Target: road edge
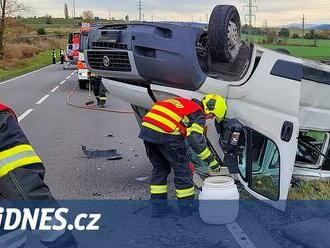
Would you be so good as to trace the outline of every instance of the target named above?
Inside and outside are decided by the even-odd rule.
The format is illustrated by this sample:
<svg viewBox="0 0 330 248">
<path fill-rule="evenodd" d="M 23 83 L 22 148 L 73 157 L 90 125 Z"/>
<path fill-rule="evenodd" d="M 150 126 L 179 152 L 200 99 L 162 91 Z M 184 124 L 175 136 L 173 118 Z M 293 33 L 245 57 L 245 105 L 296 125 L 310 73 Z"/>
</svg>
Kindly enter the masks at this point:
<svg viewBox="0 0 330 248">
<path fill-rule="evenodd" d="M 32 74 L 46 69 L 55 65 L 53 64 L 46 66 L 30 72 L 23 74 L 19 76 L 17 76 L 13 78 L 12 78 L 1 82 L 0 80 L 0 85 L 2 85 L 10 82 L 24 77 Z"/>
</svg>

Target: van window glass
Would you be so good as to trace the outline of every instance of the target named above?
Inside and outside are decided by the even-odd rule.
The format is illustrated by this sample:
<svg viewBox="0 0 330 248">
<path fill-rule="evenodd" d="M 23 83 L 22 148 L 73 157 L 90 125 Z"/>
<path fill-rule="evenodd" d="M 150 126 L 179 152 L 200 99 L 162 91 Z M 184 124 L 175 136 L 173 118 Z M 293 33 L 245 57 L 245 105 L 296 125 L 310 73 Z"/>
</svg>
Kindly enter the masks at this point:
<svg viewBox="0 0 330 248">
<path fill-rule="evenodd" d="M 328 170 L 329 172 L 330 168 L 330 145 L 328 148 L 327 155 L 327 159 L 326 157 L 322 166 L 323 171 L 324 170 Z"/>
<path fill-rule="evenodd" d="M 326 140 L 326 134 L 325 132 L 317 131 L 302 131 L 299 133 L 298 142 L 298 147 L 296 157 L 296 162 L 301 163 L 313 164 L 315 165 L 317 164 L 319 160 L 321 155 L 319 154 L 322 152 L 323 146 Z"/>
<path fill-rule="evenodd" d="M 263 135 L 253 130 L 252 135 L 252 172 L 251 189 L 264 196 L 270 199 L 274 200 L 278 200 L 279 196 L 280 184 L 280 156 L 278 148 L 274 142 Z"/>
<path fill-rule="evenodd" d="M 85 48 L 86 50 L 88 46 L 88 34 L 86 35 L 82 35 L 80 43 L 80 47 L 79 51 L 82 52 L 84 52 Z"/>
<path fill-rule="evenodd" d="M 246 181 L 246 151 L 247 153 L 246 146 L 246 140 L 247 142 L 246 134 L 246 130 L 244 130 L 244 134 L 240 134 L 243 135 L 244 135 L 244 137 L 242 136 L 239 138 L 244 142 L 240 142 L 240 144 L 238 148 L 238 153 L 237 151 L 238 158 L 239 172 L 242 178 Z"/>
</svg>

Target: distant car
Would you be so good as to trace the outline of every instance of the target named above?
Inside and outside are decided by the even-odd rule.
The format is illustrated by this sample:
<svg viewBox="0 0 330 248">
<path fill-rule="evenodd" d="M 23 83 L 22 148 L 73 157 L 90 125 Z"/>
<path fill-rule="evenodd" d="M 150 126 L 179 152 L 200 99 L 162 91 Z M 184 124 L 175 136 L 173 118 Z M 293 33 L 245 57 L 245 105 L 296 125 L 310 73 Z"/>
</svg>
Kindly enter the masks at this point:
<svg viewBox="0 0 330 248">
<path fill-rule="evenodd" d="M 330 178 L 330 66 L 316 62 L 297 58 L 281 52 L 270 50 L 254 44 L 245 43 L 240 40 L 240 18 L 235 6 L 221 5 L 214 7 L 207 30 L 192 24 L 178 23 L 133 23 L 102 26 L 92 30 L 89 37 L 86 62 L 93 72 L 102 76 L 105 87 L 114 95 L 131 103 L 139 122 L 147 110 L 157 101 L 176 96 L 201 99 L 205 94 L 213 93 L 221 95 L 226 98 L 228 109 L 228 121 L 236 119 L 242 128 L 236 156 L 239 169 L 238 177 L 248 192 L 260 199 L 270 199 L 269 203 L 279 208 L 283 208 L 282 200 L 287 198 L 292 175 L 313 177 Z M 208 124 L 207 137 L 218 155 L 222 158 L 224 153 L 227 134 L 231 132 L 230 127 L 216 122 Z"/>
</svg>

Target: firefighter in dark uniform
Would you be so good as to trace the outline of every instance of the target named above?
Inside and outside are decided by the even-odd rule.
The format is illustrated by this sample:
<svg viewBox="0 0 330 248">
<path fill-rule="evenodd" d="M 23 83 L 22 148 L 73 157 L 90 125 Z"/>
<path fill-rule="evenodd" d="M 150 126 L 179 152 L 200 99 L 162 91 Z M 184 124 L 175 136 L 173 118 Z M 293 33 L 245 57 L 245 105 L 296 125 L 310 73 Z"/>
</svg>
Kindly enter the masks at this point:
<svg viewBox="0 0 330 248">
<path fill-rule="evenodd" d="M 60 60 L 61 64 L 64 64 L 65 58 L 64 52 L 63 49 L 61 49 L 59 50 Z"/>
<path fill-rule="evenodd" d="M 55 64 L 56 64 L 56 51 L 54 48 L 52 51 L 52 63 Z"/>
<path fill-rule="evenodd" d="M 216 117 L 219 122 L 224 118 L 227 110 L 226 104 L 222 97 L 218 95 L 207 95 L 200 101 L 196 99 L 190 100 L 183 98 L 175 98 L 163 101 L 157 102 L 143 119 L 141 131 L 139 137 L 144 140 L 147 154 L 154 168 L 152 174 L 151 182 L 150 186 L 151 200 L 163 199 L 167 199 L 167 178 L 173 168 L 174 172 L 174 182 L 176 189 L 176 195 L 179 200 L 180 207 L 180 200 L 194 199 L 194 185 L 189 167 L 190 162 L 187 153 L 185 139 L 197 154 L 201 160 L 205 161 L 209 164 L 211 172 L 219 172 L 221 166 L 215 155 L 209 147 L 204 132 L 207 119 L 211 119 Z M 157 207 L 159 214 L 166 211 L 160 207 Z"/>
<path fill-rule="evenodd" d="M 104 106 L 106 102 L 107 99 L 106 96 L 107 91 L 102 82 L 102 77 L 98 76 L 93 76 L 91 80 L 91 82 L 93 86 L 93 90 L 95 97 L 97 101 L 97 105 L 102 106 Z"/>
<path fill-rule="evenodd" d="M 15 114 L 10 108 L 0 102 L 0 199 L 13 200 L 38 200 L 56 203 L 48 187 L 44 181 L 45 169 L 40 158 L 34 150 L 18 124 Z M 40 241 L 47 247 L 76 247 L 76 241 L 70 232 L 62 231 L 50 233 L 51 238 L 46 235 L 40 237 Z M 23 231 L 19 230 L 8 233 L 0 233 L 0 247 L 18 247 L 23 247 L 26 238 Z M 6 235 L 17 238 L 10 238 L 14 241 L 9 244 Z M 6 242 L 6 246 L 3 246 L 2 242 Z"/>
</svg>

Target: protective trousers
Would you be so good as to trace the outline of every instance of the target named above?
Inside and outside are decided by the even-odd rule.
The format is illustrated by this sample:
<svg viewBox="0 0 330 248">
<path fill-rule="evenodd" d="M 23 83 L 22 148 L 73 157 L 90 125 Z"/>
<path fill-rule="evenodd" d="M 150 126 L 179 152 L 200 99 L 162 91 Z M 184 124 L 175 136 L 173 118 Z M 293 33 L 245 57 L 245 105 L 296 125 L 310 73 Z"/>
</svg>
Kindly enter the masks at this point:
<svg viewBox="0 0 330 248">
<path fill-rule="evenodd" d="M 167 178 L 171 171 L 171 167 L 174 171 L 174 182 L 176 190 L 176 195 L 179 200 L 184 199 L 194 199 L 194 184 L 192 178 L 192 173 L 189 168 L 189 161 L 187 157 L 187 152 L 186 147 L 184 142 L 174 142 L 162 144 L 156 144 L 144 141 L 146 149 L 147 154 L 153 166 L 152 178 L 151 179 L 150 186 L 151 200 L 160 199 L 167 199 L 167 193 L 168 189 L 167 182 Z"/>
<path fill-rule="evenodd" d="M 106 102 L 106 90 L 102 82 L 102 79 L 100 78 L 94 78 L 93 80 L 92 78 L 93 90 L 98 105 L 104 105 Z"/>
</svg>

